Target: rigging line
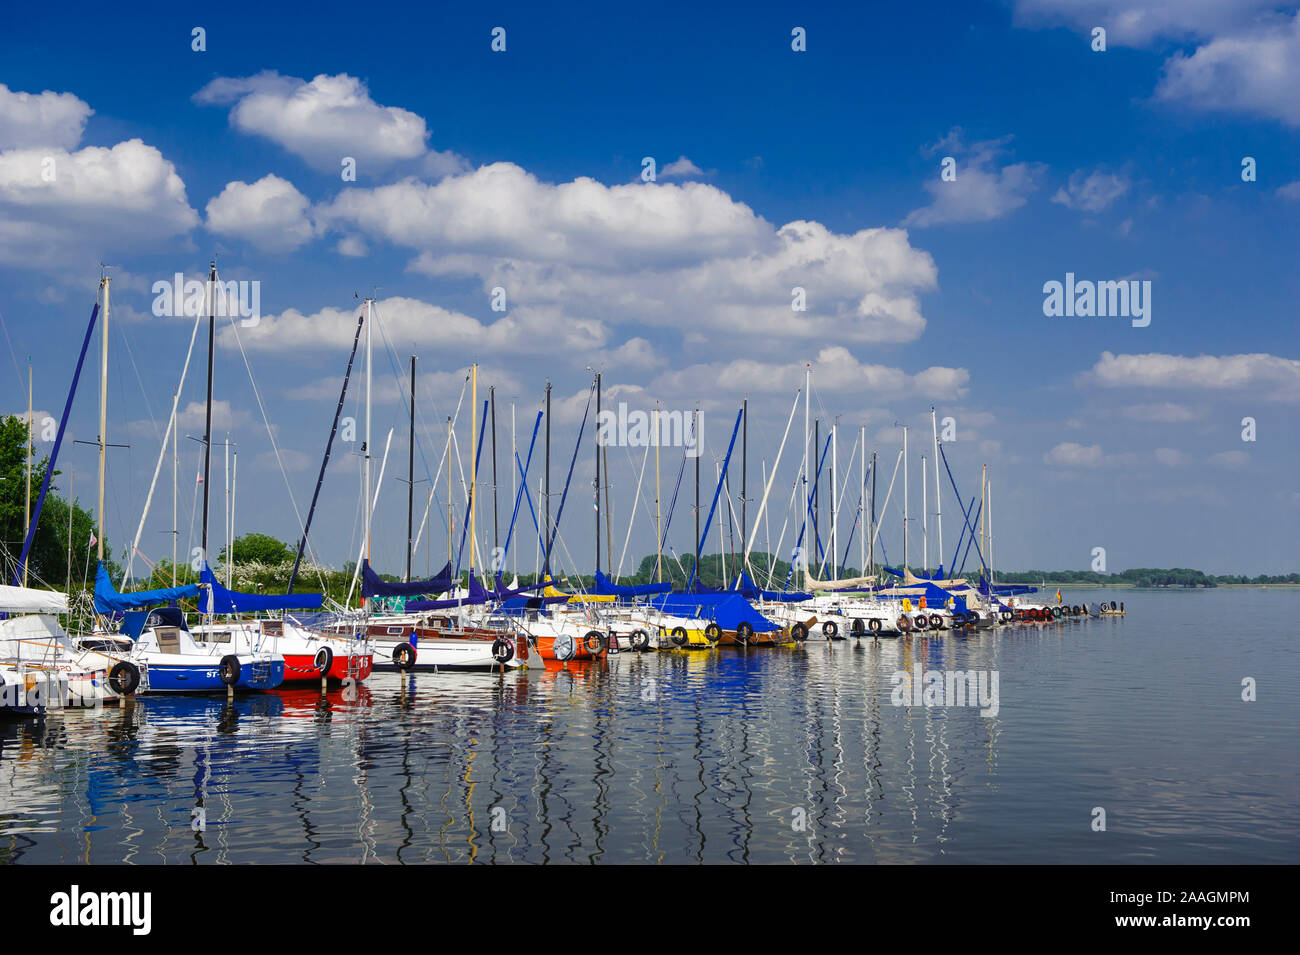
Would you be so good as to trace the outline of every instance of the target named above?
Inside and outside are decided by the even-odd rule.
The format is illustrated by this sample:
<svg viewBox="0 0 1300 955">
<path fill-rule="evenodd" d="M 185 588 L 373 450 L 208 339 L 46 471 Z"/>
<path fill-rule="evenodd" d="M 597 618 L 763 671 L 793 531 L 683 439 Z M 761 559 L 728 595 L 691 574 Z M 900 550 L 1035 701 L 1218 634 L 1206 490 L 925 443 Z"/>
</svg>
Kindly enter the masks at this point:
<svg viewBox="0 0 1300 955">
<path fill-rule="evenodd" d="M 292 488 L 285 468 L 280 450 L 267 416 L 260 392 L 243 344 L 238 332 L 238 324 L 235 320 L 236 316 L 232 313 L 227 315 L 232 330 L 246 368 L 254 395 L 276 458 L 277 465 L 285 485 L 300 535 L 304 532 L 303 519 L 293 494 Z M 314 562 L 316 558 L 314 549 L 308 540 L 307 549 L 310 557 Z M 226 312 L 233 312 L 230 308 Z"/>
<path fill-rule="evenodd" d="M 117 332 L 123 349 L 126 353 L 136 377 L 139 388 L 154 432 L 154 436 L 158 437 L 158 425 L 155 417 L 137 364 L 135 360 L 133 351 L 123 329 L 123 322 L 119 321 L 114 323 L 114 327 Z M 119 396 L 125 398 L 124 393 L 119 390 Z"/>
<path fill-rule="evenodd" d="M 8 346 L 11 358 L 14 364 L 15 374 L 13 381 L 18 382 L 22 381 L 22 375 L 18 359 L 10 338 L 8 329 L 2 309 L 0 311 L 0 330 L 3 330 L 6 342 Z"/>
<path fill-rule="evenodd" d="M 784 537 L 789 525 L 795 501 L 797 497 L 800 481 L 797 477 L 792 483 L 790 496 L 776 548 L 769 556 L 769 566 L 765 589 L 771 590 L 776 570 L 777 563 L 782 552 Z M 787 581 L 790 575 L 787 571 Z"/>
<path fill-rule="evenodd" d="M 631 510 L 626 536 L 613 581 L 617 582 L 621 576 L 621 570 L 628 547 L 632 530 L 635 520 L 636 507 L 640 500 L 640 494 L 651 445 L 647 442 L 639 475 L 633 504 Z M 626 448 L 629 460 L 631 462 L 631 450 Z"/>
</svg>

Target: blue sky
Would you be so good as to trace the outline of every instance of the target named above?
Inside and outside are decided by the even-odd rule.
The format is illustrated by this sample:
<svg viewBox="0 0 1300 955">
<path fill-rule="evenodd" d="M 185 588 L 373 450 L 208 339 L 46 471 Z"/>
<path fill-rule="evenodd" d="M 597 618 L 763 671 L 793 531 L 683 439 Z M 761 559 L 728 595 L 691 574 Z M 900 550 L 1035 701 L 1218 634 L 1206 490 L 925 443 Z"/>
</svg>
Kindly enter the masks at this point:
<svg viewBox="0 0 1300 955">
<path fill-rule="evenodd" d="M 469 11 L 321 4 L 309 18 L 233 3 L 197 15 L 165 5 L 105 19 L 96 7 L 14 10 L 0 47 L 0 310 L 8 337 L 0 409 L 23 411 L 27 356 L 34 362 L 37 412 L 60 412 L 102 261 L 114 266 L 109 439 L 132 444 L 112 457 L 107 528 L 118 549 L 136 529 L 192 323 L 152 314 L 154 281 L 201 277 L 214 254 L 224 279 L 260 282 L 260 323 L 239 333 L 285 463 L 286 489 L 232 328 L 221 329 L 216 363 L 219 431 L 240 448 L 236 527 L 294 539 L 315 477 L 355 322 L 355 293 L 379 298 L 376 362 L 375 453 L 395 430 L 372 543 L 380 569 L 400 572 L 404 552 L 406 435 L 396 367 L 419 355 L 419 481 L 436 467 L 469 363 L 498 391 L 499 446 L 508 447 L 509 402 L 530 423 L 548 376 L 555 386 L 553 473 L 558 494 L 594 366 L 604 371 L 607 403 L 705 411 L 708 477 L 741 397 L 750 394 L 751 515 L 762 459 L 773 460 L 804 361 L 813 363 L 813 414 L 841 420 L 846 453 L 863 425 L 889 479 L 903 422 L 928 435 L 930 405 L 957 427 L 945 450 L 966 499 L 977 492 L 980 464 L 991 468 L 996 563 L 1009 568 L 1088 567 L 1100 545 L 1110 568 L 1175 565 L 1257 573 L 1293 570 L 1300 509 L 1294 415 L 1300 396 L 1295 325 L 1300 174 L 1300 21 L 1294 5 L 1022 0 L 854 11 L 752 3 L 727 10 L 505 6 Z M 1151 282 L 1151 322 L 1043 315 L 1044 284 L 1077 278 Z M 358 457 L 344 444 L 329 473 L 312 539 L 319 558 L 336 565 L 357 552 Z M 591 568 L 590 432 L 561 531 L 573 565 Z M 630 518 L 641 450 L 610 448 L 618 560 Z M 802 445 L 802 409 L 769 505 L 775 546 Z M 139 549 L 151 560 L 169 552 L 170 468 Z M 182 440 L 181 543 L 191 542 L 196 443 Z M 94 451 L 78 444 L 59 462 L 89 502 Z M 73 436 L 93 441 L 97 415 L 93 374 L 76 400 Z M 920 439 L 909 461 L 913 553 L 920 554 Z M 627 562 L 653 547 L 643 494 Z M 901 549 L 896 495 L 881 533 L 891 557 Z M 212 539 L 220 544 L 224 486 L 217 454 Z M 180 404 L 202 401 L 202 348 Z M 689 512 L 674 517 L 674 547 L 690 552 Z M 955 497 L 944 497 L 946 548 L 957 538 Z M 435 515 L 432 559 L 445 558 L 445 524 Z M 182 435 L 201 433 L 197 406 L 182 418 Z M 807 290 L 807 311 L 791 310 L 792 286 Z M 340 178 L 344 156 L 358 160 L 355 182 Z M 492 288 L 506 289 L 507 311 L 491 310 Z M 792 28 L 805 28 L 806 51 L 791 50 Z M 1242 418 L 1256 419 L 1256 441 L 1242 441 Z M 656 182 L 641 181 L 645 157 L 655 157 Z M 501 512 L 511 504 L 503 450 Z M 506 29 L 505 52 L 490 49 L 496 26 Z M 1256 180 L 1242 181 L 1242 158 L 1255 159 Z M 956 181 L 940 179 L 944 157 L 955 160 Z M 1106 51 L 1094 51 L 1093 27 L 1106 28 Z M 204 27 L 206 50 L 192 50 L 193 27 Z M 466 408 L 457 441 L 471 445 Z"/>
</svg>

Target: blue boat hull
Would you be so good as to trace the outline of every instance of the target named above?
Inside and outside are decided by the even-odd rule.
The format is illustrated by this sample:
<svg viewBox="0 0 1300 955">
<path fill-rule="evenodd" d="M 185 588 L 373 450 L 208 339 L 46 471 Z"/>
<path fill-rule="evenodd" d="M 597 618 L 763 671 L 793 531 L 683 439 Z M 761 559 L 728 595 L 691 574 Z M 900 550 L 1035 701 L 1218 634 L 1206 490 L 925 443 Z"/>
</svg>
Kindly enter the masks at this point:
<svg viewBox="0 0 1300 955">
<path fill-rule="evenodd" d="M 215 665 L 183 666 L 148 664 L 148 694 L 167 693 L 202 693 L 225 692 L 227 688 L 220 678 L 219 667 Z M 284 681 L 284 660 L 275 661 L 242 666 L 239 679 L 235 685 L 236 690 L 273 690 Z"/>
</svg>

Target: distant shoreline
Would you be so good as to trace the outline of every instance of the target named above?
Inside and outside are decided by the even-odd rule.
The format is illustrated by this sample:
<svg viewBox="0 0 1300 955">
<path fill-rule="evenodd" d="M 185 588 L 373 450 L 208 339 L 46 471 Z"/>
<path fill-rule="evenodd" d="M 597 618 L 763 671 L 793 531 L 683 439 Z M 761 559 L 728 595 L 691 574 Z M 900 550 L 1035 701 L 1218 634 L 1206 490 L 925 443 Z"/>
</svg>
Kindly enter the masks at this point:
<svg viewBox="0 0 1300 955">
<path fill-rule="evenodd" d="M 1167 591 L 1200 590 L 1209 590 L 1226 588 L 1245 589 L 1300 589 L 1300 584 L 1284 583 L 1267 584 L 1241 583 L 1219 583 L 1214 587 L 1154 586 L 1139 588 L 1137 584 L 1130 582 L 1099 583 L 1055 581 L 1049 580 L 1026 585 L 1039 587 L 1040 592 L 1046 588 L 1057 588 L 1074 590 L 1083 589 L 1138 589 Z M 996 582 L 994 586 L 1003 586 L 1002 582 Z"/>
</svg>

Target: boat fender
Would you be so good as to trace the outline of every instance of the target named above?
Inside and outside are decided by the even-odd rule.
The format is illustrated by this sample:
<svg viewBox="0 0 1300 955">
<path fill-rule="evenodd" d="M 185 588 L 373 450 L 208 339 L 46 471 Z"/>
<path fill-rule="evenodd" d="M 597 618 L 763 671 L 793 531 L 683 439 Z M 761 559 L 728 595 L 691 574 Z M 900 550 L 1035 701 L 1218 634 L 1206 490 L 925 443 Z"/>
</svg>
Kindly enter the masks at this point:
<svg viewBox="0 0 1300 955">
<path fill-rule="evenodd" d="M 409 670 L 414 666 L 416 659 L 416 650 L 408 643 L 403 643 L 395 647 L 392 656 L 393 663 L 401 670 Z"/>
<path fill-rule="evenodd" d="M 556 659 L 563 662 L 573 659 L 576 654 L 576 647 L 574 639 L 571 635 L 562 633 L 556 636 L 553 641 L 552 647 L 553 653 Z"/>
<path fill-rule="evenodd" d="M 796 641 L 801 642 L 807 639 L 808 633 L 808 629 L 806 625 L 798 621 L 791 627 L 790 632 L 791 637 Z"/>
<path fill-rule="evenodd" d="M 856 636 L 860 636 L 866 631 L 866 626 L 862 618 L 853 618 L 850 626 L 851 628 L 851 633 Z"/>
<path fill-rule="evenodd" d="M 331 648 L 327 646 L 322 646 L 317 652 L 314 659 L 314 665 L 322 677 L 328 674 L 333 662 L 333 652 Z"/>
<path fill-rule="evenodd" d="M 222 658 L 219 668 L 219 676 L 223 684 L 229 686 L 233 686 L 237 684 L 239 680 L 241 672 L 241 664 L 236 655 L 228 655 Z"/>
<path fill-rule="evenodd" d="M 906 632 L 912 629 L 911 619 L 905 614 L 901 614 L 896 621 L 896 629 L 902 632 Z"/>
<path fill-rule="evenodd" d="M 722 635 L 721 627 L 715 622 L 707 625 L 703 631 L 707 641 L 711 644 L 716 644 Z"/>
<path fill-rule="evenodd" d="M 827 621 L 823 623 L 822 628 L 823 635 L 829 639 L 832 639 L 838 635 L 838 624 L 834 621 Z"/>
<path fill-rule="evenodd" d="M 499 636 L 493 641 L 492 648 L 492 655 L 494 660 L 503 665 L 510 662 L 514 656 L 514 648 L 512 642 L 503 636 Z"/>
<path fill-rule="evenodd" d="M 140 671 L 136 665 L 128 661 L 120 661 L 109 671 L 108 683 L 113 692 L 121 696 L 126 696 L 135 692 L 140 684 Z M 0 678 L 0 685 L 2 685 L 2 678 Z"/>
<path fill-rule="evenodd" d="M 681 626 L 673 628 L 671 633 L 671 637 L 673 644 L 679 647 L 686 645 L 688 641 L 688 636 L 687 631 Z"/>
<path fill-rule="evenodd" d="M 632 649 L 637 652 L 643 652 L 649 648 L 649 635 L 645 630 L 639 629 L 633 632 L 630 637 L 630 641 Z"/>
<path fill-rule="evenodd" d="M 935 614 L 931 614 L 929 617 L 929 624 L 932 629 L 944 629 L 944 619 L 941 615 Z"/>
<path fill-rule="evenodd" d="M 1060 606 L 1052 607 L 1052 614 L 1054 618 L 1059 619 L 1062 615 Z"/>
<path fill-rule="evenodd" d="M 928 618 L 923 614 L 918 614 L 913 621 L 914 627 L 919 630 L 926 630 L 928 626 Z"/>
<path fill-rule="evenodd" d="M 593 657 L 598 656 L 603 652 L 606 647 L 606 637 L 602 632 L 595 630 L 591 630 L 584 636 L 583 645 L 587 652 Z"/>
<path fill-rule="evenodd" d="M 868 621 L 868 628 L 873 632 L 879 632 L 882 628 L 882 620 L 875 618 L 873 618 Z"/>
</svg>

